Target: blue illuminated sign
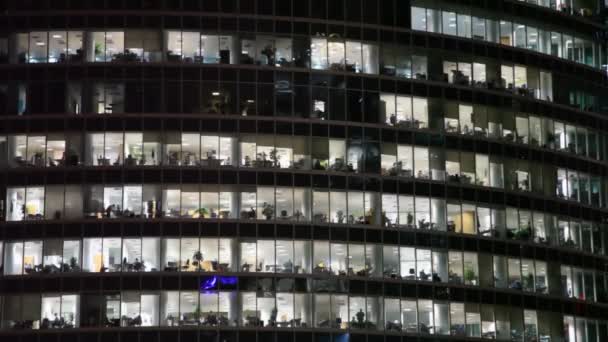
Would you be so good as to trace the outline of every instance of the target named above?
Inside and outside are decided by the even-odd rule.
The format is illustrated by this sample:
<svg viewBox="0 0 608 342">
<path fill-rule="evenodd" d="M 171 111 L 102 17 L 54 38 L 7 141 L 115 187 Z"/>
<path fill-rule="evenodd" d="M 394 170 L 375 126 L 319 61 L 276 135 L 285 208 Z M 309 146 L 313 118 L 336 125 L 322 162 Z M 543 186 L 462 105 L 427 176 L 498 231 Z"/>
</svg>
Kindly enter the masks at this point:
<svg viewBox="0 0 608 342">
<path fill-rule="evenodd" d="M 201 291 L 208 291 L 217 289 L 219 283 L 221 285 L 235 286 L 238 282 L 238 278 L 231 276 L 210 276 L 206 277 L 201 281 L 200 288 Z"/>
</svg>

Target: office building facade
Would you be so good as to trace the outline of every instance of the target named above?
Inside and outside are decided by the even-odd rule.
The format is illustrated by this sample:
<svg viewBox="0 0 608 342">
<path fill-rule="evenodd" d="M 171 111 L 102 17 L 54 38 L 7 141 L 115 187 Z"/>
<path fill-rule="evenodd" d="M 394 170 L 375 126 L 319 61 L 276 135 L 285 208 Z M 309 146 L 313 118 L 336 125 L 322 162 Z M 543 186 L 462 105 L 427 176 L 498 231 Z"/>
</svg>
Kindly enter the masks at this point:
<svg viewBox="0 0 608 342">
<path fill-rule="evenodd" d="M 368 342 L 497 340 L 527 342 L 608 342 L 608 56 L 604 1 L 592 0 L 4 0 L 0 34 L 0 339 L 8 341 L 305 341 Z"/>
</svg>

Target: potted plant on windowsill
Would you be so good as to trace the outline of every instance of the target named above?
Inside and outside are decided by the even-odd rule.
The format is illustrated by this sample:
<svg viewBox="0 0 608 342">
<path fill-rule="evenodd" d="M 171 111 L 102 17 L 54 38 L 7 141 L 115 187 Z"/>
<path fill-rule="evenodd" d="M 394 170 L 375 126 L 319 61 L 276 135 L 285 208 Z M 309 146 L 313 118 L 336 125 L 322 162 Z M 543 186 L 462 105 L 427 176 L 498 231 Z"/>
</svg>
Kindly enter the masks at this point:
<svg viewBox="0 0 608 342">
<path fill-rule="evenodd" d="M 342 210 L 338 210 L 336 214 L 337 218 L 337 223 L 342 224 L 344 223 L 345 215 L 343 211 Z"/>
<path fill-rule="evenodd" d="M 278 150 L 275 148 L 271 150 L 269 154 L 269 157 L 272 163 L 271 167 L 275 167 L 276 168 L 280 166 L 280 161 L 279 163 L 280 157 L 278 154 Z"/>
<path fill-rule="evenodd" d="M 94 55 L 97 56 L 103 54 L 103 51 L 101 43 L 95 43 L 94 48 Z"/>
<path fill-rule="evenodd" d="M 534 290 L 534 277 L 532 273 L 528 273 L 523 279 L 523 288 L 525 289 Z"/>
<path fill-rule="evenodd" d="M 414 217 L 411 212 L 408 212 L 406 218 L 406 223 L 408 228 L 412 228 L 413 226 Z"/>
<path fill-rule="evenodd" d="M 274 206 L 265 202 L 263 204 L 262 214 L 265 216 L 266 220 L 271 220 L 274 214 Z"/>
<path fill-rule="evenodd" d="M 208 218 L 210 214 L 208 209 L 206 208 L 198 208 L 200 209 L 196 210 L 193 216 L 195 216 L 192 218 Z"/>
<path fill-rule="evenodd" d="M 523 229 L 518 230 L 515 234 L 515 238 L 522 241 L 526 241 L 530 239 L 531 235 L 531 228 L 528 227 Z"/>
<path fill-rule="evenodd" d="M 547 133 L 546 137 L 546 141 L 543 147 L 547 148 L 554 149 L 556 140 L 557 140 L 557 136 L 555 134 L 551 133 Z"/>
<path fill-rule="evenodd" d="M 203 259 L 203 255 L 202 255 L 201 251 L 196 251 L 193 256 L 193 261 L 197 262 L 196 263 L 197 270 L 201 271 L 201 263 Z"/>
<path fill-rule="evenodd" d="M 69 270 L 73 272 L 78 271 L 80 271 L 80 267 L 76 258 L 77 257 L 71 257 L 70 259 L 69 266 Z"/>
<path fill-rule="evenodd" d="M 477 276 L 474 270 L 470 268 L 466 268 L 464 272 L 464 274 L 465 284 L 470 285 L 477 285 Z"/>
</svg>

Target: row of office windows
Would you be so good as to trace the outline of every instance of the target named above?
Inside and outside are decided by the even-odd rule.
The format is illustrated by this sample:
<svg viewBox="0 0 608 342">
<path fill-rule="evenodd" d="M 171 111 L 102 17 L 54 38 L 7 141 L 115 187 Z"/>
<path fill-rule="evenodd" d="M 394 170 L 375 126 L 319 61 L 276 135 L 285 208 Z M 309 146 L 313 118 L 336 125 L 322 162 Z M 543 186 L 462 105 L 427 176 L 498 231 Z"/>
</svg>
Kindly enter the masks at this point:
<svg viewBox="0 0 608 342">
<path fill-rule="evenodd" d="M 379 47 L 377 43 L 364 43 L 340 39 L 338 34 L 328 34 L 329 38 L 300 38 L 228 34 L 222 35 L 204 32 L 169 30 L 160 31 L 146 30 L 126 30 L 118 28 L 104 31 L 71 31 L 64 30 L 18 33 L 2 39 L 0 54 L 4 62 L 23 63 L 102 62 L 120 61 L 125 62 L 145 62 L 178 61 L 199 63 L 252 64 L 276 66 L 295 66 L 378 74 Z M 602 46 L 588 37 L 582 37 L 560 31 L 547 30 L 510 21 L 496 20 L 448 11 L 412 7 L 412 29 L 477 39 L 531 50 L 600 68 L 606 56 Z"/>
<path fill-rule="evenodd" d="M 0 83 L 0 115 L 55 114 L 63 113 L 84 114 L 157 113 L 161 112 L 217 114 L 228 115 L 290 117 L 383 124 L 404 128 L 442 130 L 486 137 L 504 137 L 514 141 L 514 135 L 506 136 L 509 132 L 503 132 L 502 127 L 512 130 L 514 125 L 513 111 L 495 106 L 486 106 L 461 103 L 466 108 L 474 107 L 476 116 L 471 116 L 458 127 L 453 121 L 459 117 L 458 104 L 450 100 L 432 97 L 412 96 L 369 90 L 346 90 L 344 80 L 320 75 L 314 76 L 313 85 L 293 85 L 290 74 L 278 74 L 275 83 L 260 84 L 224 82 L 168 81 L 164 82 L 148 82 L 93 81 L 85 85 L 79 82 L 17 82 L 9 85 Z M 572 92 L 567 96 L 569 100 L 576 102 L 575 107 L 585 106 L 585 110 L 600 108 L 596 97 L 580 92 Z M 462 63 L 451 63 L 447 68 L 462 66 Z M 451 122 L 443 122 L 449 117 Z M 550 140 L 550 136 L 542 139 Z M 540 116 L 544 114 L 529 114 Z"/>
<path fill-rule="evenodd" d="M 22 63 L 56 63 L 72 61 L 105 62 L 119 61 L 126 62 L 158 62 L 162 61 L 210 64 L 251 64 L 280 67 L 291 66 L 321 70 L 346 71 L 369 74 L 379 74 L 410 78 L 442 80 L 442 73 L 428 75 L 427 56 L 413 53 L 407 46 L 371 43 L 324 37 L 308 38 L 285 38 L 270 36 L 260 36 L 244 37 L 201 34 L 197 32 L 165 31 L 164 36 L 167 41 L 166 58 L 162 56 L 158 33 L 153 31 L 125 31 L 105 32 L 55 31 L 45 32 L 18 33 L 16 37 L 18 49 L 15 58 Z M 496 89 L 508 89 L 520 94 L 551 101 L 552 97 L 549 86 L 540 82 L 550 82 L 550 73 L 540 79 L 530 70 L 528 78 L 525 71 L 510 72 L 497 70 L 495 63 L 488 63 L 486 76 L 486 64 L 478 63 L 475 78 L 470 72 L 457 79 L 458 83 Z M 89 35 L 91 47 L 86 59 L 82 53 L 82 35 Z M 440 58 L 432 58 L 431 64 L 438 62 Z M 546 91 L 541 95 L 541 89 Z"/>
<path fill-rule="evenodd" d="M 451 176 L 461 173 L 448 165 L 458 163 L 457 169 L 465 169 L 474 174 L 476 168 L 488 168 L 479 158 L 492 158 L 495 164 L 503 164 L 502 157 L 447 150 L 426 147 L 386 142 L 381 143 L 364 140 L 359 137 L 348 139 L 277 135 L 242 135 L 238 138 L 229 134 L 224 135 L 152 131 L 148 132 L 125 132 L 85 133 L 61 133 L 0 136 L 0 167 L 117 166 L 155 166 L 159 165 L 178 166 L 231 166 L 309 170 L 330 170 L 350 172 L 379 172 L 388 175 L 398 175 L 388 171 L 399 161 L 410 176 L 444 181 L 446 171 Z M 597 138 L 596 133 L 561 123 L 557 123 L 556 131 L 559 146 L 569 146 L 580 151 L 587 151 L 587 138 Z M 503 179 L 492 182 L 481 179 L 490 172 L 483 171 L 470 179 L 472 184 L 499 187 L 503 187 Z M 516 135 L 527 142 L 528 138 L 526 117 L 517 117 Z M 589 139 L 591 150 L 596 153 L 597 142 Z M 429 159 L 433 165 L 430 169 L 435 170 L 429 173 Z M 430 173 L 443 173 L 431 177 Z"/>
<path fill-rule="evenodd" d="M 32 9 L 39 10 L 46 8 L 76 10 L 81 9 L 98 10 L 102 9 L 123 10 L 148 10 L 153 9 L 216 12 L 247 15 L 251 14 L 302 17 L 340 21 L 344 20 L 351 23 L 363 22 L 369 24 L 378 24 L 388 26 L 403 26 L 407 25 L 406 14 L 409 4 L 398 1 L 350 0 L 294 0 L 285 0 L 280 2 L 271 0 L 259 0 L 252 3 L 246 0 L 183 0 L 168 0 L 116 1 L 99 3 L 95 1 L 62 0 L 46 2 L 34 5 L 28 2 L 15 1 L 6 7 L 11 9 L 26 10 Z M 591 0 L 518 0 L 575 16 L 592 17 L 598 13 L 598 5 Z"/>
<path fill-rule="evenodd" d="M 599 207 L 606 204 L 601 195 L 605 183 L 600 176 L 579 171 L 531 161 L 485 154 L 406 144 L 372 142 L 360 139 L 338 139 L 313 137 L 258 135 L 242 135 L 238 138 L 230 135 L 202 135 L 198 133 L 158 132 L 138 133 L 107 132 L 103 133 L 88 133 L 83 136 L 79 133 L 50 135 L 46 136 L 16 136 L 0 137 L 0 166 L 11 167 L 61 167 L 92 166 L 107 167 L 124 165 L 129 167 L 166 165 L 165 166 L 290 169 L 295 170 L 324 170 L 357 173 L 373 173 L 396 177 L 404 177 L 481 186 L 536 193 Z"/>
<path fill-rule="evenodd" d="M 63 329 L 81 327 L 151 327 L 155 326 L 172 327 L 191 327 L 195 326 L 218 327 L 240 326 L 254 328 L 266 327 L 277 328 L 322 328 L 384 331 L 397 333 L 446 335 L 526 342 L 543 341 L 594 342 L 604 341 L 608 336 L 608 327 L 605 321 L 567 315 L 555 312 L 524 309 L 520 307 L 432 300 L 334 294 L 316 294 L 285 292 L 217 291 L 204 291 L 119 292 L 103 294 L 88 294 L 50 293 L 3 297 L 3 329 Z M 237 278 L 218 278 L 217 282 L 237 282 Z"/>
<path fill-rule="evenodd" d="M 202 11 L 208 13 L 198 13 L 198 15 L 206 15 L 203 20 L 208 20 L 208 14 L 217 15 L 216 11 L 227 14 L 224 19 L 233 19 L 239 14 L 249 17 L 254 14 L 265 16 L 270 16 L 312 18 L 324 20 L 344 20 L 354 24 L 364 23 L 388 26 L 396 25 L 405 28 L 409 22 L 406 14 L 409 6 L 401 1 L 353 0 L 286 0 L 282 1 L 266 0 L 251 1 L 245 0 L 124 0 L 101 2 L 90 0 L 42 0 L 35 4 L 25 1 L 7 0 L 4 9 L 29 10 L 41 11 L 45 9 L 62 10 L 153 10 L 176 11 Z M 99 25 L 89 24 L 94 27 Z"/>
<path fill-rule="evenodd" d="M 160 218 L 274 220 L 289 222 L 301 222 L 374 225 L 397 228 L 426 229 L 527 241 L 582 250 L 598 254 L 605 253 L 608 235 L 603 233 L 598 225 L 587 221 L 577 221 L 540 212 L 506 207 L 490 207 L 437 198 L 388 194 L 380 194 L 375 192 L 326 190 L 300 188 L 217 185 L 205 185 L 200 188 L 196 185 L 94 185 L 82 187 L 78 185 L 12 188 L 7 188 L 6 221 L 69 219 L 93 219 L 132 218 L 149 219 Z"/>
<path fill-rule="evenodd" d="M 365 98 L 365 121 L 406 129 L 426 129 L 448 133 L 502 140 L 508 142 L 529 145 L 592 158 L 605 160 L 608 142 L 604 134 L 592 128 L 523 112 L 500 110 L 496 107 L 468 104 L 437 99 L 388 93 L 377 93 L 367 92 L 349 100 L 348 106 L 344 105 L 345 92 L 312 87 L 312 95 L 307 87 L 295 87 L 286 94 L 278 92 L 270 95 L 276 97 L 276 104 L 258 104 L 260 110 L 268 106 L 279 116 L 289 116 L 293 115 L 319 119 L 361 121 L 361 117 L 349 112 L 348 119 L 341 115 L 346 107 L 353 109 L 352 103 Z M 93 112 L 106 114 L 128 112 L 125 107 L 125 83 L 95 83 L 85 91 L 90 94 L 86 107 L 92 107 Z M 60 86 L 62 92 L 53 101 L 60 101 L 61 111 L 67 108 L 69 113 L 81 114 L 83 106 L 83 87 L 78 83 L 69 83 L 66 87 Z M 232 91 L 221 88 L 209 89 L 209 104 L 200 111 L 212 114 L 223 114 L 234 113 L 231 108 L 236 100 L 231 100 Z M 35 88 L 22 85 L 17 88 L 19 103 L 24 113 L 27 102 L 37 103 L 32 93 L 40 95 Z M 257 115 L 255 91 L 253 96 L 241 105 L 242 115 Z M 0 97 L 7 94 L 8 90 L 0 85 Z M 295 109 L 300 104 L 312 111 L 302 112 L 303 108 Z M 170 108 L 169 112 L 180 112 L 181 108 Z M 196 85 L 197 92 L 192 96 L 198 96 L 201 89 Z M 267 112 L 259 112 L 263 115 Z"/>
<path fill-rule="evenodd" d="M 428 1 L 421 0 L 412 2 L 416 5 L 411 8 L 412 29 L 422 31 L 439 33 L 467 38 L 471 38 L 534 51 L 598 68 L 606 69 L 606 48 L 591 38 L 562 31 L 555 31 L 551 28 L 509 20 L 470 15 L 466 13 L 459 13 L 450 9 L 436 9 L 425 7 L 429 5 Z"/>
<path fill-rule="evenodd" d="M 207 34 L 208 33 L 168 30 L 163 31 L 141 30 L 118 30 L 96 32 L 84 31 L 45 31 L 18 33 L 2 39 L 0 55 L 5 62 L 20 63 L 106 62 L 176 62 L 210 64 L 253 64 L 280 67 L 285 66 L 305 67 L 320 70 L 337 70 L 373 74 L 379 73 L 380 50 L 378 43 L 365 43 L 337 38 L 327 38 L 322 36 L 315 38 L 299 38 L 251 35 L 247 36 Z"/>
<path fill-rule="evenodd" d="M 443 59 L 443 72 L 438 80 L 442 81 L 446 81 L 452 84 L 485 88 L 492 89 L 505 89 L 518 95 L 526 96 L 551 102 L 553 101 L 553 97 L 552 74 L 549 72 L 519 65 L 509 64 L 488 63 L 481 61 L 469 62 L 470 58 L 460 58 L 456 61 Z M 437 76 L 431 73 L 428 77 L 434 81 Z M 429 68 L 433 68 L 435 64 L 430 61 Z"/>
<path fill-rule="evenodd" d="M 358 121 L 363 119 L 367 122 L 408 129 L 426 129 L 448 133 L 495 139 L 576 154 L 594 159 L 606 159 L 606 138 L 598 131 L 587 127 L 523 112 L 516 112 L 483 105 L 474 105 L 438 99 L 387 93 L 367 92 L 348 99 L 348 104 L 343 103 L 348 92 L 341 90 L 330 90 L 314 87 L 292 87 L 285 94 L 277 90 L 269 94 L 270 98 L 256 105 L 255 89 L 250 99 L 245 88 L 240 93 L 247 98 L 239 107 L 242 116 L 259 115 L 274 113 L 278 116 L 289 116 L 294 115 L 305 118 Z M 103 114 L 131 112 L 133 107 L 129 102 L 124 83 L 110 83 L 102 82 L 83 88 L 80 83 L 70 83 L 66 86 L 53 84 L 50 88 L 56 88 L 54 101 L 58 101 L 58 109 L 51 111 L 57 113 L 66 109 L 68 113 L 81 114 L 84 102 L 91 112 Z M 226 88 L 209 85 L 202 90 L 209 98 L 207 105 L 198 111 L 213 114 L 237 114 L 236 100 L 231 99 L 236 89 L 225 83 Z M 15 88 L 18 95 L 18 105 L 25 114 L 28 101 L 40 105 L 33 94 L 42 96 L 39 86 L 27 86 L 23 84 Z M 199 96 L 201 89 L 198 84 L 188 84 L 189 90 L 184 89 L 184 95 Z M 0 86 L 0 98 L 10 92 L 9 88 Z M 167 108 L 169 112 L 182 112 L 179 105 L 175 108 Z M 83 102 L 83 92 L 91 94 Z M 365 102 L 364 108 L 355 108 Z M 344 116 L 348 107 L 348 117 Z M 259 93 L 260 98 L 266 93 Z M 177 95 L 170 91 L 170 95 Z"/>
<path fill-rule="evenodd" d="M 0 267 L 4 270 L 4 275 L 23 275 L 89 272 L 210 272 L 218 273 L 243 272 L 348 276 L 395 279 L 508 289 L 543 294 L 550 294 L 596 302 L 608 302 L 608 273 L 531 259 L 453 250 L 406 247 L 388 245 L 301 240 L 258 240 L 251 238 L 135 238 L 105 237 L 76 240 L 33 240 L 0 242 Z M 313 291 L 322 291 L 324 286 L 314 286 Z"/>
<path fill-rule="evenodd" d="M 518 0 L 520 1 L 539 6 L 545 7 L 564 13 L 576 16 L 587 17 L 587 18 L 592 17 L 599 12 L 597 9 L 598 4 L 588 0 Z"/>
<path fill-rule="evenodd" d="M 211 51 L 211 56 L 195 56 L 200 47 L 193 49 L 182 46 L 183 38 L 175 39 L 180 45 L 174 48 L 179 54 L 170 51 L 167 58 L 175 63 L 180 61 L 209 64 L 247 64 L 306 67 L 315 70 L 323 70 L 346 71 L 439 81 L 446 81 L 457 84 L 506 91 L 518 95 L 531 97 L 547 101 L 553 101 L 552 76 L 550 72 L 529 67 L 477 58 L 473 64 L 470 57 L 460 57 L 458 62 L 444 61 L 443 57 L 430 53 L 428 58 L 424 50 L 414 54 L 409 47 L 387 44 L 381 46 L 332 38 L 312 38 L 305 60 L 293 59 L 291 51 L 292 38 L 259 37 L 254 40 L 243 40 L 242 53 L 253 51 L 251 56 L 243 57 L 239 60 L 217 57 Z M 140 57 L 125 57 L 126 52 L 113 55 L 110 60 L 136 60 Z M 232 44 L 233 36 L 211 36 L 203 35 L 204 39 L 226 40 Z M 189 32 L 166 32 L 167 37 L 181 37 Z M 287 47 L 283 47 L 281 42 L 285 42 Z M 102 60 L 108 59 L 104 53 Z"/>
<path fill-rule="evenodd" d="M 325 75 L 313 75 L 313 88 L 306 85 L 295 85 L 288 73 L 277 74 L 274 84 L 259 84 L 257 90 L 250 82 L 230 83 L 184 81 L 180 83 L 171 81 L 163 82 L 148 81 L 143 83 L 112 81 L 101 82 L 95 81 L 85 86 L 79 82 L 48 82 L 48 86 L 35 82 L 17 82 L 11 85 L 0 84 L 0 113 L 14 114 L 67 113 L 79 114 L 86 113 L 108 114 L 130 112 L 158 112 L 163 110 L 163 101 L 166 111 L 172 112 L 255 115 L 270 116 L 293 116 L 323 119 L 345 120 L 344 102 L 348 102 L 349 111 L 357 111 L 348 115 L 349 121 L 364 121 L 377 123 L 392 120 L 414 121 L 410 118 L 390 118 L 390 104 L 384 111 L 377 91 L 367 89 L 364 96 L 361 91 L 346 91 L 344 81 Z M 492 73 L 497 75 L 493 79 L 498 79 L 499 88 L 521 95 L 552 101 L 553 97 L 552 77 L 550 72 L 511 64 L 500 64 Z M 481 76 L 471 70 L 471 63 L 445 61 L 443 65 L 444 73 L 436 79 L 454 83 L 487 82 L 485 73 Z M 581 92 L 572 92 L 561 102 L 575 100 L 587 105 L 586 110 L 596 110 L 600 105 L 595 97 Z M 477 70 L 477 66 L 485 69 L 485 63 L 475 63 L 473 69 Z M 424 128 L 430 124 L 424 120 L 419 127 Z M 197 96 L 193 99 L 181 99 L 182 96 Z M 162 98 L 161 90 L 165 91 L 165 102 Z M 367 113 L 361 113 L 362 109 L 356 107 L 364 107 Z M 144 99 L 151 102 L 143 104 Z M 148 98 L 156 95 L 157 99 Z"/>
</svg>

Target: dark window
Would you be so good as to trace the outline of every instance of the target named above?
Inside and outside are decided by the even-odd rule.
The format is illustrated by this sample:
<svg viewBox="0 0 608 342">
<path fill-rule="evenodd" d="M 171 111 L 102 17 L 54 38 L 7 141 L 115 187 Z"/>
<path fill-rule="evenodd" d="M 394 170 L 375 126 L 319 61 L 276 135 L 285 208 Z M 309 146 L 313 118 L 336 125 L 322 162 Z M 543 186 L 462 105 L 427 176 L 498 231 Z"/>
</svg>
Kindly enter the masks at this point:
<svg viewBox="0 0 608 342">
<path fill-rule="evenodd" d="M 326 19 L 327 15 L 327 0 L 311 0 L 311 17 L 321 19 Z"/>
<path fill-rule="evenodd" d="M 166 105 L 166 111 L 170 113 L 182 113 L 181 102 L 181 84 L 178 82 L 170 82 L 166 83 L 166 87 L 165 91 L 166 99 L 165 101 Z M 188 93 L 184 89 L 184 95 L 188 95 Z M 198 93 L 197 91 L 196 96 L 198 100 Z M 185 111 L 189 110 L 185 107 Z M 186 88 L 189 85 L 185 84 Z"/>
<path fill-rule="evenodd" d="M 292 6 L 291 0 L 278 0 L 276 1 L 275 2 L 275 14 L 278 16 L 291 16 Z M 296 0 L 296 2 L 300 2 L 300 0 Z"/>
<path fill-rule="evenodd" d="M 362 122 L 362 104 L 363 100 L 361 91 L 348 90 L 347 107 L 348 121 L 357 122 Z"/>
<path fill-rule="evenodd" d="M 65 112 L 65 93 L 66 87 L 65 83 L 49 83 L 48 88 L 48 113 L 61 113 Z"/>
<path fill-rule="evenodd" d="M 257 89 L 258 93 L 258 111 L 259 115 L 264 116 L 274 116 L 274 96 L 273 85 L 258 85 Z"/>
<path fill-rule="evenodd" d="M 396 12 L 395 11 L 394 7 L 393 0 L 381 0 L 380 5 L 380 24 L 382 25 L 393 26 L 394 24 L 394 16 Z M 400 2 L 399 0 L 396 1 Z"/>
<path fill-rule="evenodd" d="M 344 18 L 344 0 L 328 0 L 328 19 L 331 20 L 343 20 Z"/>
<path fill-rule="evenodd" d="M 309 0 L 296 0 L 293 4 L 293 16 L 296 17 L 308 17 L 309 15 L 309 8 L 310 4 Z"/>
<path fill-rule="evenodd" d="M 363 21 L 366 23 L 372 24 L 376 24 L 378 21 L 378 0 L 365 0 L 363 3 Z"/>
<path fill-rule="evenodd" d="M 345 91 L 340 89 L 330 89 L 330 120 L 345 120 Z"/>
<path fill-rule="evenodd" d="M 143 111 L 143 85 L 140 83 L 130 82 L 126 84 L 124 102 L 125 100 L 125 112 L 130 113 L 139 113 Z"/>
<path fill-rule="evenodd" d="M 202 5 L 202 9 L 205 11 L 215 12 L 219 11 L 219 7 L 218 0 L 203 0 Z"/>
<path fill-rule="evenodd" d="M 310 109 L 309 105 L 310 103 L 310 96 L 308 87 L 295 87 L 294 102 L 294 116 L 298 117 L 305 118 L 309 117 Z M 1 97 L 0 99 L 0 106 L 1 104 Z M 0 114 L 1 112 L 1 106 L 0 108 Z"/>
<path fill-rule="evenodd" d="M 157 113 L 162 111 L 162 94 L 160 85 L 156 82 L 146 82 L 144 90 L 144 104 L 143 111 L 147 113 Z"/>
<path fill-rule="evenodd" d="M 253 14 L 255 11 L 255 1 L 249 0 L 240 0 L 239 3 L 239 7 L 240 13 L 247 14 Z"/>
<path fill-rule="evenodd" d="M 28 85 L 27 90 L 27 98 L 26 113 L 45 113 L 45 90 L 46 86 L 43 84 L 33 83 Z"/>
<path fill-rule="evenodd" d="M 237 11 L 237 0 L 222 0 L 221 2 L 220 0 L 221 10 L 222 12 L 227 13 L 233 13 Z"/>
<path fill-rule="evenodd" d="M 257 0 L 258 4 L 257 11 L 258 14 L 265 15 L 272 15 L 273 13 L 273 0 Z M 281 1 L 283 0 L 279 0 L 277 1 Z"/>
<path fill-rule="evenodd" d="M 346 20 L 350 22 L 357 22 L 361 21 L 361 0 L 348 0 L 348 4 L 346 7 Z"/>
</svg>

